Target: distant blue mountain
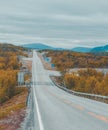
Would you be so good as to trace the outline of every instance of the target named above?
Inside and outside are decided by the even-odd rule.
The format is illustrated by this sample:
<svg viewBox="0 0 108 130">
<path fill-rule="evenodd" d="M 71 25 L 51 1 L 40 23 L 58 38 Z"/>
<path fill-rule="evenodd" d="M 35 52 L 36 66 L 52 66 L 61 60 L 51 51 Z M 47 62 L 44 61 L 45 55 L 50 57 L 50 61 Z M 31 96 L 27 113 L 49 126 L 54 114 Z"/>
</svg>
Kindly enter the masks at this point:
<svg viewBox="0 0 108 130">
<path fill-rule="evenodd" d="M 72 51 L 79 52 L 84 52 L 82 53 L 90 52 L 92 48 L 80 47 L 75 47 L 77 48 L 73 48 Z"/>
<path fill-rule="evenodd" d="M 108 52 L 108 45 L 104 46 L 96 47 L 92 49 L 91 48 L 91 52 Z"/>
<path fill-rule="evenodd" d="M 27 44 L 21 45 L 24 47 L 29 49 L 33 49 L 44 50 L 68 50 L 78 52 L 88 52 L 92 49 L 90 48 L 79 47 L 75 48 L 71 49 L 72 48 L 68 49 L 58 48 L 52 47 L 42 43 L 30 43 L 32 44 Z"/>
<path fill-rule="evenodd" d="M 80 47 L 73 48 L 72 51 L 86 53 L 92 53 L 96 52 L 94 53 L 103 52 L 108 52 L 108 45 L 106 45 L 104 46 L 96 47 L 92 48 Z"/>
<path fill-rule="evenodd" d="M 33 49 L 44 50 L 64 50 L 61 48 L 56 48 L 49 46 L 45 44 L 39 43 L 30 43 L 32 44 L 27 44 L 21 45 L 24 47 L 29 49 Z"/>
<path fill-rule="evenodd" d="M 30 49 L 46 50 L 58 50 L 62 51 L 63 50 L 67 50 L 77 52 L 87 53 L 100 52 L 108 52 L 108 45 L 104 46 L 97 47 L 91 48 L 81 47 L 71 48 L 67 49 L 59 48 L 52 47 L 42 43 L 30 43 L 32 44 L 27 44 L 21 45 L 24 47 Z"/>
<path fill-rule="evenodd" d="M 47 45 L 39 43 L 32 43 L 30 44 L 24 44 L 23 47 L 31 49 L 37 49 L 41 50 L 46 49 L 52 49 L 54 48 Z"/>
</svg>

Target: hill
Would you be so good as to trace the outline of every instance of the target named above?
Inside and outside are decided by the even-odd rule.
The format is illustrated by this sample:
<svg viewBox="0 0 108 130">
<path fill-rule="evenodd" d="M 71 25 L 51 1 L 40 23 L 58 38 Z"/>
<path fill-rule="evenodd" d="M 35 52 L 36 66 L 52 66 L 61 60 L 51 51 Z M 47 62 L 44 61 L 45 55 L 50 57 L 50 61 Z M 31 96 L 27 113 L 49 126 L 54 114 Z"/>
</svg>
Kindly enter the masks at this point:
<svg viewBox="0 0 108 130">
<path fill-rule="evenodd" d="M 91 48 L 91 52 L 108 52 L 108 45 L 106 45 L 104 46 L 96 47 L 92 49 Z"/>
<path fill-rule="evenodd" d="M 66 49 L 62 48 L 51 47 L 51 46 L 41 43 L 33 43 L 29 44 L 25 44 L 21 46 L 28 49 L 32 49 L 45 50 L 60 50 L 58 51 L 67 50 L 77 52 L 87 53 L 98 52 L 96 53 L 101 52 L 108 52 L 108 45 L 104 46 L 96 47 L 92 48 L 82 47 L 78 47 Z"/>
<path fill-rule="evenodd" d="M 27 44 L 21 45 L 24 47 L 29 49 L 33 49 L 46 50 L 50 50 L 57 49 L 50 46 L 40 43 L 30 43 L 32 44 Z"/>
<path fill-rule="evenodd" d="M 67 50 L 62 48 L 57 48 L 49 46 L 43 43 L 31 43 L 29 44 L 25 44 L 21 46 L 28 49 L 32 49 L 43 50 Z"/>
<path fill-rule="evenodd" d="M 11 44 L 6 44 L 0 43 L 0 51 L 5 52 L 11 52 L 9 51 L 14 52 L 24 51 L 26 49 L 24 48 L 19 46 L 15 46 Z"/>
<path fill-rule="evenodd" d="M 77 52 L 84 52 L 84 53 L 92 51 L 91 50 L 91 48 L 81 47 L 75 47 L 77 48 L 73 48 L 72 51 Z"/>
<path fill-rule="evenodd" d="M 108 52 L 108 45 L 104 45 L 106 46 L 101 46 L 92 48 L 80 47 L 73 48 L 72 51 L 79 52 L 87 53 L 90 52 L 92 53 L 93 52 L 97 53 L 102 52 Z"/>
</svg>

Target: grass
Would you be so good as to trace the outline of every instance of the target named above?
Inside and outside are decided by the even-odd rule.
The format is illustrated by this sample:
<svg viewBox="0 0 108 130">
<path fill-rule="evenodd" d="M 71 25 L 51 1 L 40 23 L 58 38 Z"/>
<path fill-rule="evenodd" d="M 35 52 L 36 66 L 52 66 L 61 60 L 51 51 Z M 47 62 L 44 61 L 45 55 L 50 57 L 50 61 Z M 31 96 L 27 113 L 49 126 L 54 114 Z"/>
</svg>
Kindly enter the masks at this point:
<svg viewBox="0 0 108 130">
<path fill-rule="evenodd" d="M 27 93 L 28 93 L 27 88 L 24 88 L 23 92 L 15 96 L 6 102 L 2 105 L 0 107 L 0 119 L 2 119 L 8 116 L 14 112 L 26 107 L 26 103 Z"/>
</svg>

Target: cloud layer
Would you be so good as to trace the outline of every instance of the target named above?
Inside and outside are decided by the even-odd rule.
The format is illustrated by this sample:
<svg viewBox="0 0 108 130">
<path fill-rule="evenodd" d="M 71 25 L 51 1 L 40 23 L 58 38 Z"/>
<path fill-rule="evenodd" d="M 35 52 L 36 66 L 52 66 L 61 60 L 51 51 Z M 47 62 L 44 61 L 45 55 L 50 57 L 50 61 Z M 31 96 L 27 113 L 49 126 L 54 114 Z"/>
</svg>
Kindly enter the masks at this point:
<svg viewBox="0 0 108 130">
<path fill-rule="evenodd" d="M 94 46 L 106 44 L 108 43 L 108 7 L 108 1 L 106 0 L 99 1 L 95 0 L 52 0 L 54 1 L 48 0 L 12 0 L 10 1 L 6 0 L 2 0 L 4 1 L 0 1 L 0 41 L 3 42 L 8 42 L 17 44 L 21 43 L 42 42 L 49 44 L 53 46 L 65 47 L 84 46 Z"/>
</svg>

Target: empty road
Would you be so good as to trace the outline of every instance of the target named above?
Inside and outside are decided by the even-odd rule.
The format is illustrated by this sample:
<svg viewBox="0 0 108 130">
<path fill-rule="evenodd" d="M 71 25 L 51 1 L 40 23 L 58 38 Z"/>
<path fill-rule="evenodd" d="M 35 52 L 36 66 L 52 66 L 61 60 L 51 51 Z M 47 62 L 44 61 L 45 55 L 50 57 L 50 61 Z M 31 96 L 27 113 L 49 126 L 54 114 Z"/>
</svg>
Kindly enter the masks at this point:
<svg viewBox="0 0 108 130">
<path fill-rule="evenodd" d="M 33 100 L 32 110 L 33 114 L 32 119 L 34 123 L 33 130 L 108 130 L 108 105 L 106 104 L 95 101 L 81 97 L 75 96 L 68 93 L 60 89 L 53 84 L 49 77 L 49 72 L 46 71 L 48 70 L 45 70 L 41 61 L 37 54 L 37 52 L 33 51 L 33 55 L 32 72 L 32 83 L 33 81 L 32 90 L 32 102 Z"/>
</svg>

